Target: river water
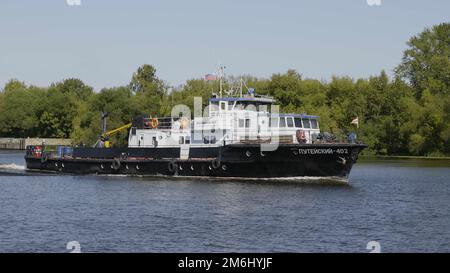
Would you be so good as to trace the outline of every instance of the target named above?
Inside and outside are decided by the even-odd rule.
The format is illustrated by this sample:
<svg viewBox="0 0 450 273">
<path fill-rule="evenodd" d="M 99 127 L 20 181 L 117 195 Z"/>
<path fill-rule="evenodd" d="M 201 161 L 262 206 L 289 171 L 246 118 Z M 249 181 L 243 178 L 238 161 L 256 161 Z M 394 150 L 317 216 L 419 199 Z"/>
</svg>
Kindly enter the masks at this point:
<svg viewBox="0 0 450 273">
<path fill-rule="evenodd" d="M 360 160 L 352 171 L 348 185 L 308 183 L 304 181 L 234 181 L 201 179 L 100 176 L 45 175 L 27 173 L 24 168 L 23 152 L 0 151 L 0 252 L 70 252 L 66 248 L 68 242 L 76 241 L 80 244 L 82 252 L 370 252 L 366 248 L 369 241 L 376 241 L 381 248 L 381 252 L 450 252 L 450 161 L 424 160 Z"/>
</svg>

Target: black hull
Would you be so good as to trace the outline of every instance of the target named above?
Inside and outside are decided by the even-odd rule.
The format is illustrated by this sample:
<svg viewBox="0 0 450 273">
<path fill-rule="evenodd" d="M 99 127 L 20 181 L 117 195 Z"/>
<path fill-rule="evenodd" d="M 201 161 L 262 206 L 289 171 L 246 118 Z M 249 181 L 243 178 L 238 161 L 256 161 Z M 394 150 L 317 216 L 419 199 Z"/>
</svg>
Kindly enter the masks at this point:
<svg viewBox="0 0 450 273">
<path fill-rule="evenodd" d="M 133 148 L 121 149 L 74 148 L 73 158 L 44 158 L 29 156 L 25 157 L 28 170 L 47 171 L 76 174 L 111 174 L 134 175 L 195 176 L 218 177 L 265 178 L 302 177 L 318 177 L 347 178 L 353 165 L 356 161 L 360 152 L 367 145 L 357 144 L 328 144 L 280 145 L 275 151 L 267 152 L 261 152 L 260 145 L 230 145 L 218 148 L 190 148 L 189 159 L 183 160 L 179 158 L 180 149 L 164 148 L 153 149 L 149 148 L 137 149 Z"/>
</svg>

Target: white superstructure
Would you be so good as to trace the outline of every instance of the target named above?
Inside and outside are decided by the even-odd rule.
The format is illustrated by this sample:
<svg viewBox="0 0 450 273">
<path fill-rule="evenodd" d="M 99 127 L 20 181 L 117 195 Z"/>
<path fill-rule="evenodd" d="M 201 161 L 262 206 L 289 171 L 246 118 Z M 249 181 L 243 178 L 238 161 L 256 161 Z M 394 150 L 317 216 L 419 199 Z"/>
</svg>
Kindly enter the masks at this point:
<svg viewBox="0 0 450 273">
<path fill-rule="evenodd" d="M 142 117 L 142 120 L 135 120 L 129 134 L 129 147 L 156 147 L 161 148 L 178 147 L 182 150 L 191 147 L 203 147 L 220 146 L 239 143 L 268 143 L 276 139 L 281 143 L 311 143 L 316 135 L 320 133 L 318 117 L 304 114 L 284 114 L 276 113 L 275 100 L 270 97 L 250 94 L 245 96 L 233 97 L 214 97 L 210 99 L 207 117 L 195 117 L 191 121 L 190 117 L 176 118 L 160 118 Z"/>
</svg>

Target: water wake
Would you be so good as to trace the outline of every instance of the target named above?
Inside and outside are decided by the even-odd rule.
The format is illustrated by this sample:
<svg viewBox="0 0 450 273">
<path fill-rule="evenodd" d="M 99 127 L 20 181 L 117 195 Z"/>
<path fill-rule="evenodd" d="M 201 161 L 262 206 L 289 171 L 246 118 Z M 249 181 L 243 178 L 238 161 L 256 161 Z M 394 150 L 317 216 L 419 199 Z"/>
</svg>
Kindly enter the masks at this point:
<svg viewBox="0 0 450 273">
<path fill-rule="evenodd" d="M 19 165 L 15 164 L 11 163 L 13 164 L 0 164 L 0 169 L 3 170 L 11 170 L 22 171 L 26 169 L 25 165 Z"/>
</svg>

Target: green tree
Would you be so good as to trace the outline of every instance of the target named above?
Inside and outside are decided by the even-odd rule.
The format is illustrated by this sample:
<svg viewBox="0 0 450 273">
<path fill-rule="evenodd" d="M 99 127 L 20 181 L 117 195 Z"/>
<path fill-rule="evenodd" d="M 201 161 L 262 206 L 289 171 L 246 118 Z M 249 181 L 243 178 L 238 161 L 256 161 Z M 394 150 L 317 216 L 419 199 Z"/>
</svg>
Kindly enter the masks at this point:
<svg viewBox="0 0 450 273">
<path fill-rule="evenodd" d="M 15 81 L 13 82 L 9 82 L 0 96 L 0 131 L 3 136 L 10 137 L 34 137 L 39 135 L 39 112 L 45 100 L 45 90 L 33 87 L 29 88 L 23 84 L 16 84 L 19 82 Z"/>
<path fill-rule="evenodd" d="M 64 138 L 69 138 L 74 128 L 73 121 L 79 110 L 79 105 L 75 94 L 70 94 L 64 93 L 54 87 L 52 87 L 46 91 L 45 98 L 41 105 L 40 110 L 37 114 L 39 118 L 39 134 L 41 137 Z"/>
<path fill-rule="evenodd" d="M 72 78 L 68 79 L 66 79 L 61 82 L 52 85 L 53 88 L 55 88 L 64 94 L 72 94 L 76 96 L 74 97 L 80 100 L 85 101 L 93 94 L 93 88 L 84 84 L 80 79 Z"/>
<path fill-rule="evenodd" d="M 411 38 L 408 43 L 409 48 L 405 50 L 402 62 L 396 69 L 397 74 L 409 82 L 414 89 L 417 98 L 420 99 L 423 93 L 427 88 L 433 94 L 441 94 L 450 95 L 450 23 L 442 23 L 431 28 L 427 28 L 421 33 Z"/>
<path fill-rule="evenodd" d="M 163 81 L 159 79 L 156 75 L 156 69 L 151 65 L 145 64 L 140 67 L 137 70 L 133 75 L 129 87 L 130 89 L 137 93 L 144 92 L 150 93 L 153 95 L 158 95 L 161 97 L 165 93 L 165 89 Z"/>
</svg>

